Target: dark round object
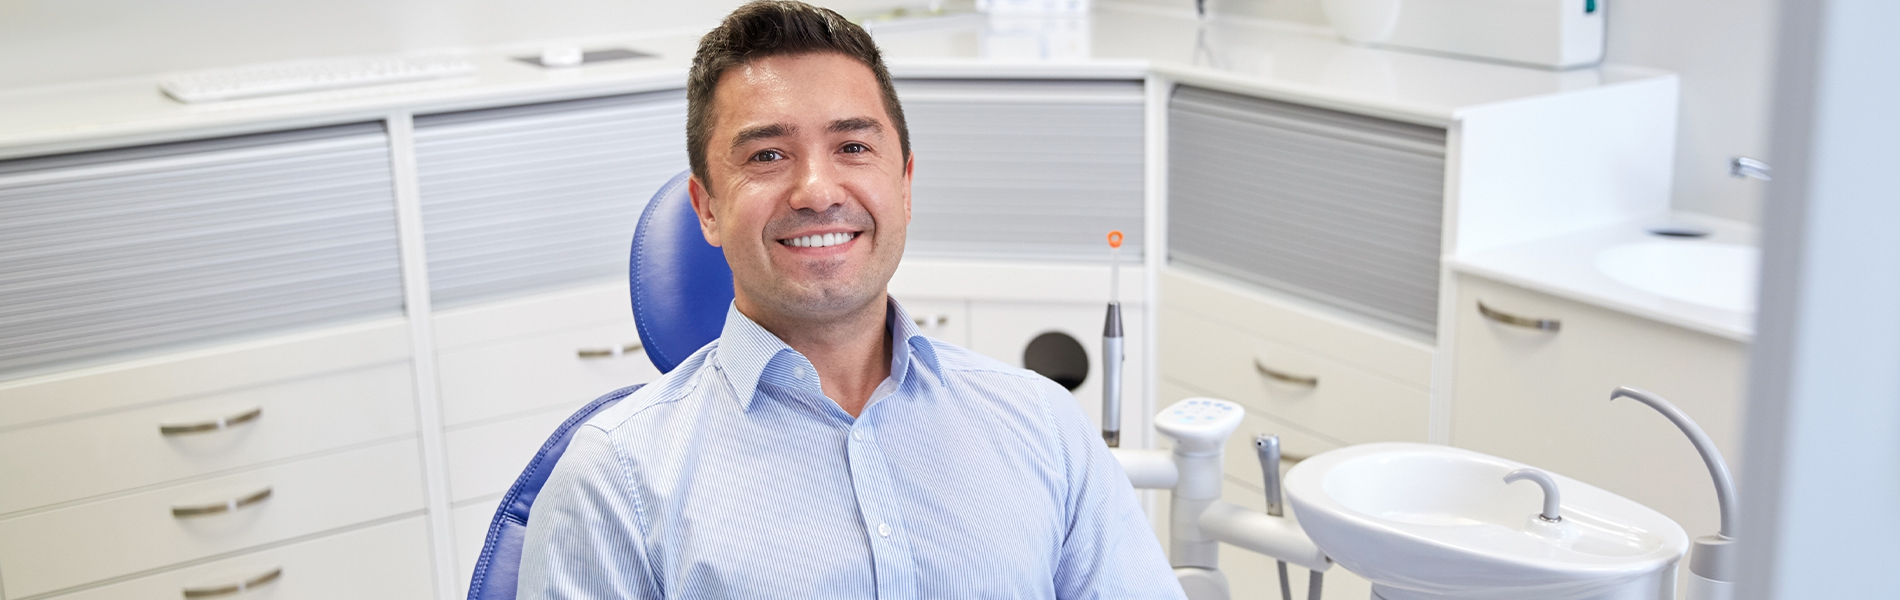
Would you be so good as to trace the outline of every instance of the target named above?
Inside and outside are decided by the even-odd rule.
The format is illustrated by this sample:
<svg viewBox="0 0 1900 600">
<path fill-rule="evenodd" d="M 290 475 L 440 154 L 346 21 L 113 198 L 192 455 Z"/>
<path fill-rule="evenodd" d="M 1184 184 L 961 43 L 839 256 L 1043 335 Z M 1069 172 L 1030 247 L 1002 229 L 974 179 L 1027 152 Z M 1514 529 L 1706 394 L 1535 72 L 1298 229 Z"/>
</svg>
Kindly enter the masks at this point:
<svg viewBox="0 0 1900 600">
<path fill-rule="evenodd" d="M 1089 373 L 1088 355 L 1082 345 L 1073 337 L 1062 332 L 1050 331 L 1038 335 L 1025 348 L 1023 362 L 1025 367 L 1054 381 L 1072 392 L 1084 383 Z"/>
</svg>

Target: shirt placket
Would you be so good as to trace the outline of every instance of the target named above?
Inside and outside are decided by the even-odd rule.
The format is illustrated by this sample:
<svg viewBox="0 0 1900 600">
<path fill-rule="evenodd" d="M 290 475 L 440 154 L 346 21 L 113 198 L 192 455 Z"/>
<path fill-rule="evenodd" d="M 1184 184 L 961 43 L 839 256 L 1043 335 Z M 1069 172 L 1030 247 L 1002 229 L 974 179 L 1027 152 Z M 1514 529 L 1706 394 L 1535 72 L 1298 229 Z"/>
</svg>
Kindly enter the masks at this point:
<svg viewBox="0 0 1900 600">
<path fill-rule="evenodd" d="M 896 503 L 897 496 L 889 464 L 878 446 L 875 429 L 868 411 L 852 424 L 848 433 L 847 456 L 852 485 L 863 523 L 869 536 L 874 565 L 878 598 L 885 600 L 917 598 L 917 582 L 916 565 L 908 542 L 909 534 Z"/>
</svg>

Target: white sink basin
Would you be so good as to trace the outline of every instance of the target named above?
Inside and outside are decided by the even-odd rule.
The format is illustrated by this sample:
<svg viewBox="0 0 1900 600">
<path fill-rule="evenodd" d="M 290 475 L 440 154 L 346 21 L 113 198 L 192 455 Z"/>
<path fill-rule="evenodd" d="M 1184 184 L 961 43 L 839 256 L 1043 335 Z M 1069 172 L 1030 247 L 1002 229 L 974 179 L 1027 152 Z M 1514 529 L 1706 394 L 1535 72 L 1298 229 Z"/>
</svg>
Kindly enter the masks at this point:
<svg viewBox="0 0 1900 600">
<path fill-rule="evenodd" d="M 1489 599 L 1591 600 L 1672 598 L 1675 590 L 1675 565 L 1689 545 L 1680 526 L 1653 509 L 1552 472 L 1561 497 L 1561 523 L 1541 522 L 1543 491 L 1531 482 L 1504 483 L 1505 474 L 1527 465 L 1459 448 L 1433 444 L 1381 443 L 1354 446 L 1317 455 L 1296 465 L 1288 475 L 1285 488 L 1296 519 L 1318 548 L 1340 565 L 1374 583 L 1375 598 L 1392 600 Z"/>
<path fill-rule="evenodd" d="M 1601 272 L 1620 283 L 1667 298 L 1737 312 L 1754 312 L 1759 264 L 1759 251 L 1751 246 L 1695 241 L 1649 241 L 1618 245 L 1602 250 L 1596 258 L 1596 266 Z"/>
</svg>

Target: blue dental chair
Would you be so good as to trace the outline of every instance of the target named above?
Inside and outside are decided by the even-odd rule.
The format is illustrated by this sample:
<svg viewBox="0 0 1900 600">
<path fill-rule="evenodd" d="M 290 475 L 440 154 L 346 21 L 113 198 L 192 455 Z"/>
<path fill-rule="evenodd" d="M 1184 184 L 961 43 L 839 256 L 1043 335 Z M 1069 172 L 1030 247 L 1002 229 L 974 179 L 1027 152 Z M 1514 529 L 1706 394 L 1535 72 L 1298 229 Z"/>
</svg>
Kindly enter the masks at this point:
<svg viewBox="0 0 1900 600">
<path fill-rule="evenodd" d="M 678 174 L 657 191 L 644 210 L 634 234 L 628 271 L 633 313 L 647 356 L 662 373 L 668 372 L 701 347 L 720 336 L 728 306 L 734 296 L 732 276 L 721 250 L 705 243 L 686 188 L 690 171 Z M 514 600 L 528 519 L 534 502 L 579 425 L 642 387 L 635 385 L 606 394 L 580 409 L 553 432 L 505 495 L 491 525 L 470 582 L 468 600 Z"/>
</svg>

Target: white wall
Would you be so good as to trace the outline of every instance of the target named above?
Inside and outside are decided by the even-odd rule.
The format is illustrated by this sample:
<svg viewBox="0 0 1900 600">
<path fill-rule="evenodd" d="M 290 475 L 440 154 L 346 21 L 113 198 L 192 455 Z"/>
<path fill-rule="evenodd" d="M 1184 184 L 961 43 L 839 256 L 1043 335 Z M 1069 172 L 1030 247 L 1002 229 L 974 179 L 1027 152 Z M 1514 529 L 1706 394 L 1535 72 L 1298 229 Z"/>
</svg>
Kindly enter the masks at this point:
<svg viewBox="0 0 1900 600">
<path fill-rule="evenodd" d="M 1606 57 L 1607 62 L 1654 67 L 1676 72 L 1682 75 L 1682 106 L 1677 154 L 1674 207 L 1749 222 L 1758 222 L 1763 190 L 1758 182 L 1728 177 L 1726 164 L 1732 155 L 1761 157 L 1766 151 L 1776 0 L 1604 0 L 1609 17 Z M 1320 0 L 1206 0 L 1212 13 L 1294 21 L 1317 25 L 1327 24 Z M 1165 7 L 1193 11 L 1194 0 L 1096 0 Z"/>
</svg>

